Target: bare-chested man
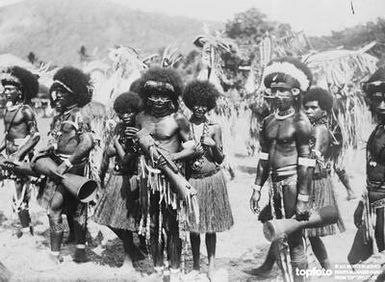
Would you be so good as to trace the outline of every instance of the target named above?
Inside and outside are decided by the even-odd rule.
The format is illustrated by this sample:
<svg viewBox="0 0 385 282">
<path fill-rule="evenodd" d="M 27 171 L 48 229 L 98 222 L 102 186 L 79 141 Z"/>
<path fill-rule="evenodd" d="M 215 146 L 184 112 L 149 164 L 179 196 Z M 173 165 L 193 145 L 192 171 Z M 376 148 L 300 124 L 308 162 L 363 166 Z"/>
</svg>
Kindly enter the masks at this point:
<svg viewBox="0 0 385 282">
<path fill-rule="evenodd" d="M 261 150 L 253 192 L 250 201 L 250 208 L 255 213 L 259 212 L 259 204 L 261 189 L 271 174 L 272 184 L 270 195 L 270 213 L 277 218 L 290 218 L 295 216 L 297 220 L 306 220 L 308 216 L 309 184 L 311 177 L 311 170 L 309 166 L 313 165 L 314 161 L 310 159 L 309 139 L 311 132 L 311 125 L 305 114 L 300 108 L 300 95 L 310 87 L 312 76 L 308 68 L 299 61 L 293 58 L 285 58 L 271 61 L 266 68 L 264 74 L 264 84 L 274 97 L 277 104 L 277 111 L 264 119 L 260 139 Z M 307 261 L 304 248 L 302 230 L 287 236 L 289 250 L 280 242 L 272 244 L 272 250 L 276 248 L 287 253 L 290 251 L 291 265 L 284 263 L 281 257 L 277 260 L 284 276 L 284 280 L 290 280 L 293 276 L 296 281 L 301 281 L 303 277 L 295 276 L 297 267 L 299 270 L 307 268 Z M 280 252 L 270 250 L 268 256 L 278 256 Z M 292 274 L 290 270 L 292 265 Z"/>
<path fill-rule="evenodd" d="M 47 148 L 41 154 L 34 159 L 35 163 L 39 158 L 48 156 L 58 164 L 56 172 L 61 175 L 68 172 L 82 176 L 84 176 L 89 154 L 93 146 L 93 139 L 90 133 L 90 120 L 81 113 L 80 108 L 84 106 L 90 102 L 92 96 L 89 89 L 89 77 L 81 71 L 72 67 L 65 67 L 58 70 L 53 78 L 53 83 L 50 89 L 51 101 L 57 113 L 53 119 L 49 133 L 49 139 Z M 85 262 L 87 259 L 85 250 L 87 212 L 87 204 L 82 203 L 54 179 L 49 179 L 44 191 L 44 198 L 49 211 L 49 216 L 51 243 L 51 250 L 52 258 L 57 262 L 61 262 L 60 250 L 63 237 L 63 232 L 62 213 L 65 212 L 68 217 L 73 217 L 74 221 L 73 229 L 75 237 L 76 249 L 74 257 L 74 262 Z"/>
<path fill-rule="evenodd" d="M 193 154 L 195 150 L 191 146 L 183 149 L 183 143 L 189 139 L 189 123 L 185 116 L 177 112 L 179 104 L 178 99 L 182 92 L 182 82 L 178 73 L 171 69 L 153 68 L 145 73 L 140 82 L 139 89 L 139 93 L 143 100 L 145 105 L 145 111 L 141 113 L 137 116 L 137 128 L 148 130 L 157 144 L 158 148 L 168 155 L 173 162 L 177 162 Z M 163 191 L 151 195 L 151 205 L 150 210 L 152 226 L 151 231 L 151 248 L 156 272 L 161 272 L 163 268 L 163 251 L 164 247 L 163 236 L 159 233 L 162 229 L 162 224 L 167 234 L 167 249 L 168 259 L 171 265 L 171 275 L 175 277 L 180 266 L 181 252 L 181 247 L 182 243 L 179 237 L 179 227 L 177 219 L 177 207 L 175 194 L 171 192 L 171 198 L 166 196 L 168 184 L 163 181 L 158 182 L 162 183 L 159 187 L 155 185 L 157 191 Z M 164 179 L 164 175 L 160 174 L 158 179 Z M 163 221 L 159 222 L 159 217 L 163 217 Z M 149 162 L 146 164 L 151 166 Z"/>
<path fill-rule="evenodd" d="M 364 85 L 364 90 L 370 104 L 370 109 L 377 123 L 377 125 L 367 141 L 366 180 L 366 190 L 354 214 L 354 222 L 358 229 L 364 223 L 368 232 L 372 244 L 367 241 L 367 248 L 374 248 L 367 253 L 377 252 L 381 252 L 385 250 L 385 125 L 385 68 L 381 67 L 372 75 Z"/>
<path fill-rule="evenodd" d="M 34 148 L 40 139 L 40 135 L 38 131 L 34 112 L 29 105 L 31 99 L 37 95 L 38 91 L 38 81 L 36 76 L 27 70 L 17 66 L 6 69 L 1 75 L 1 81 L 4 89 L 4 93 L 6 101 L 6 110 L 4 118 L 5 134 L 5 139 L 1 146 L 0 151 L 5 150 L 7 156 L 10 161 L 22 161 L 31 157 Z M 33 229 L 29 212 L 30 186 L 30 177 L 19 174 L 10 174 L 14 177 L 16 190 L 13 200 L 13 205 L 14 211 L 18 213 L 22 229 L 22 234 L 29 234 L 33 235 Z"/>
</svg>

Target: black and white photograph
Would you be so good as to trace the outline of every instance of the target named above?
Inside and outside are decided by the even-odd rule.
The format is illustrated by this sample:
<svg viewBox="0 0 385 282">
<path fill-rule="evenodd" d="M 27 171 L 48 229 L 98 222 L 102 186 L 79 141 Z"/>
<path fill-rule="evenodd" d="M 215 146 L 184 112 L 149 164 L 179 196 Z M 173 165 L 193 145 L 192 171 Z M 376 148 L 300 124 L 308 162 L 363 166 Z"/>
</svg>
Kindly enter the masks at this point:
<svg viewBox="0 0 385 282">
<path fill-rule="evenodd" d="M 28 0 L 0 0 L 0 282 L 33 281 L 224 282 L 385 281 L 385 0 Z"/>
</svg>

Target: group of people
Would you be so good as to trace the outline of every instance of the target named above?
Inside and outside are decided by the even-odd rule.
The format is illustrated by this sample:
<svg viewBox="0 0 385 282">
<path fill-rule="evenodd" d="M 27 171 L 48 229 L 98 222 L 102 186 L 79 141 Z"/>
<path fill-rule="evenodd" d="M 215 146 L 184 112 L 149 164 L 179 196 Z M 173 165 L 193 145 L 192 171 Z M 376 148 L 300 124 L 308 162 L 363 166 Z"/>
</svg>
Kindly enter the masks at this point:
<svg viewBox="0 0 385 282">
<path fill-rule="evenodd" d="M 63 260 L 60 252 L 63 239 L 64 227 L 62 215 L 66 213 L 69 229 L 67 241 L 75 243 L 74 261 L 80 263 L 88 260 L 85 246 L 88 215 L 88 203 L 92 200 L 97 201 L 92 218 L 96 223 L 107 226 L 122 240 L 125 254 L 124 266 L 131 270 L 138 253 L 149 252 L 153 260 L 155 273 L 161 276 L 168 270 L 172 279 L 178 279 L 184 260 L 182 254 L 189 236 L 193 258 L 193 272 L 199 275 L 201 234 L 205 234 L 208 263 L 208 277 L 215 280 L 216 233 L 228 230 L 234 225 L 225 178 L 221 165 L 224 159 L 221 127 L 206 116 L 215 106 L 220 93 L 210 81 L 193 80 L 185 86 L 179 73 L 171 68 L 152 67 L 115 99 L 113 106 L 115 126 L 108 134 L 98 174 L 99 190 L 92 177 L 89 159 L 96 142 L 90 119 L 81 109 L 92 101 L 92 89 L 89 76 L 78 69 L 64 66 L 55 73 L 50 91 L 51 103 L 56 113 L 52 121 L 44 149 L 34 152 L 40 136 L 33 109 L 28 104 L 38 92 L 37 78 L 27 70 L 15 66 L 3 70 L 0 75 L 6 101 L 5 126 L 5 137 L 0 149 L 2 177 L 13 180 L 16 186 L 13 206 L 19 217 L 22 228 L 21 237 L 34 236 L 28 207 L 32 180 L 39 188 L 39 203 L 47 209 L 49 218 L 51 259 L 60 264 Z M 294 230 L 278 240 L 273 241 L 263 265 L 251 272 L 255 275 L 263 275 L 269 272 L 277 261 L 285 281 L 301 281 L 306 278 L 297 272 L 308 268 L 304 239 L 308 238 L 313 251 L 322 268 L 330 269 L 331 265 L 321 237 L 344 231 L 344 225 L 340 216 L 331 177 L 335 148 L 330 116 L 333 105 L 333 97 L 327 90 L 312 86 L 312 75 L 308 67 L 297 59 L 287 57 L 273 60 L 265 67 L 263 81 L 267 93 L 275 100 L 274 112 L 263 120 L 260 136 L 260 149 L 257 173 L 250 200 L 250 207 L 263 223 L 274 219 L 294 219 L 299 222 L 311 222 L 312 214 L 332 208 L 335 212 L 334 219 Z M 368 142 L 367 177 L 367 194 L 370 215 L 376 216 L 375 239 L 379 250 L 384 250 L 384 185 L 385 165 L 383 161 L 385 109 L 385 71 L 381 68 L 366 83 L 365 91 L 379 123 Z M 261 210 L 259 204 L 262 187 L 269 181 L 269 204 Z M 362 227 L 363 209 L 360 203 L 355 214 L 355 224 Z M 187 119 L 180 106 L 181 100 L 191 113 L 191 118 Z M 99 197 L 92 199 L 97 189 Z M 139 244 L 133 239 L 139 237 Z"/>
<path fill-rule="evenodd" d="M 192 81 L 184 88 L 181 76 L 171 68 L 154 67 L 149 69 L 123 93 L 116 97 L 113 105 L 115 125 L 107 137 L 99 171 L 100 189 L 93 216 L 95 222 L 109 227 L 123 242 L 125 255 L 124 266 L 133 269 L 133 258 L 140 252 L 146 252 L 148 247 L 153 259 L 155 271 L 161 276 L 169 261 L 171 276 L 178 277 L 181 266 L 181 256 L 183 244 L 190 233 L 195 272 L 200 273 L 200 234 L 205 234 L 209 265 L 209 276 L 213 277 L 215 269 L 216 233 L 230 229 L 234 223 L 228 197 L 225 177 L 220 166 L 224 158 L 221 129 L 219 125 L 208 119 L 206 114 L 215 107 L 219 92 L 209 81 Z M 89 76 L 74 67 L 65 67 L 58 70 L 54 76 L 50 91 L 51 103 L 56 112 L 50 127 L 47 144 L 44 149 L 34 152 L 34 148 L 39 141 L 40 137 L 34 113 L 28 102 L 37 92 L 37 79 L 31 72 L 18 67 L 9 67 L 0 74 L 7 105 L 5 116 L 5 137 L 1 149 L 5 153 L 1 158 L 2 177 L 12 179 L 16 184 L 14 207 L 19 216 L 24 238 L 34 235 L 28 208 L 31 179 L 40 187 L 38 201 L 48 212 L 50 231 L 50 257 L 57 263 L 64 262 L 60 252 L 63 239 L 64 227 L 62 215 L 66 215 L 69 228 L 68 242 L 73 242 L 76 246 L 73 261 L 80 263 L 88 260 L 85 247 L 88 215 L 88 204 L 95 194 L 96 182 L 91 179 L 89 156 L 96 142 L 90 119 L 81 109 L 91 101 L 92 94 Z M 191 114 L 190 121 L 178 110 L 181 97 Z M 133 237 L 137 233 L 139 238 L 139 246 L 135 245 Z M 167 262 L 163 259 L 166 252 Z"/>
<path fill-rule="evenodd" d="M 265 261 L 262 265 L 251 272 L 256 275 L 264 275 L 270 272 L 275 262 L 278 263 L 285 281 L 304 281 L 306 276 L 299 274 L 308 268 L 306 253 L 306 237 L 322 269 L 328 270 L 332 268 L 326 249 L 320 237 L 336 234 L 338 230 L 343 233 L 345 229 L 339 210 L 331 177 L 331 169 L 334 168 L 340 178 L 341 171 L 340 164 L 336 164 L 336 155 L 341 147 L 337 144 L 331 116 L 333 108 L 333 97 L 327 90 L 317 87 L 312 87 L 312 74 L 306 65 L 295 59 L 284 58 L 271 61 L 266 67 L 263 80 L 268 94 L 274 98 L 276 111 L 263 120 L 260 141 L 261 149 L 255 182 L 252 186 L 253 191 L 250 200 L 250 207 L 253 212 L 259 214 L 259 220 L 264 222 L 274 219 L 294 219 L 304 222 L 301 226 L 306 228 L 294 228 L 282 237 L 272 242 Z M 354 221 L 358 228 L 365 226 L 365 233 L 373 235 L 364 242 L 369 253 L 384 250 L 384 196 L 383 192 L 384 172 L 382 165 L 381 154 L 384 143 L 384 136 L 379 130 L 384 126 L 385 104 L 384 98 L 385 88 L 385 69 L 380 69 L 363 84 L 372 112 L 379 122 L 368 141 L 367 154 L 367 189 L 355 212 Z M 262 188 L 268 179 L 270 179 L 269 196 L 269 204 L 260 211 L 259 202 Z M 356 263 L 367 258 L 360 254 L 356 254 Z M 322 220 L 312 220 L 312 215 L 317 213 Z M 348 200 L 355 196 L 348 188 Z M 379 248 L 372 248 L 375 244 Z"/>
</svg>

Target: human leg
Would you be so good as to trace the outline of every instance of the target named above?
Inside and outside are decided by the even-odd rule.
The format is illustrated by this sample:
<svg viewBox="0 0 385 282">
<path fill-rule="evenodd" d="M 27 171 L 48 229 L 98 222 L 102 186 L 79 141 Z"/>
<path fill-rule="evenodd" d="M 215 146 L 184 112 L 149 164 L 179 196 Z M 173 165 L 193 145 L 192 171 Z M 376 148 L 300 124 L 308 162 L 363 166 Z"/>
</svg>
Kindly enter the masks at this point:
<svg viewBox="0 0 385 282">
<path fill-rule="evenodd" d="M 348 174 L 347 175 L 346 170 L 336 165 L 335 164 L 334 168 L 338 177 L 344 186 L 347 192 L 347 199 L 348 201 L 356 198 L 356 196 L 351 186 Z"/>
<path fill-rule="evenodd" d="M 375 231 L 375 237 L 379 253 L 385 249 L 385 239 L 384 222 L 385 218 L 384 215 L 385 211 L 384 210 L 385 208 L 381 208 L 376 210 L 377 215 Z"/>
<path fill-rule="evenodd" d="M 212 277 L 215 270 L 215 261 L 216 241 L 216 233 L 206 233 L 206 238 L 205 238 L 208 260 L 208 277 L 210 278 Z"/>
<path fill-rule="evenodd" d="M 63 237 L 64 230 L 62 220 L 62 210 L 64 202 L 64 197 L 59 191 L 55 191 L 53 195 L 50 203 L 49 214 L 50 234 L 50 238 L 51 254 L 56 262 L 62 262 L 62 259 L 60 255 L 60 251 Z"/>
<path fill-rule="evenodd" d="M 287 239 L 288 244 L 290 252 L 290 256 L 292 269 L 293 277 L 295 281 L 304 281 L 304 276 L 296 276 L 297 270 L 307 270 L 308 266 L 303 235 L 303 231 L 299 230 L 289 235 Z M 285 216 L 287 218 L 292 218 L 295 214 L 296 205 L 297 199 L 297 187 L 296 183 L 289 183 L 283 186 L 283 197 Z"/>
<path fill-rule="evenodd" d="M 200 235 L 199 233 L 191 232 L 190 233 L 190 238 L 191 246 L 193 257 L 193 269 L 199 271 L 200 269 L 200 241 L 201 243 Z"/>
<path fill-rule="evenodd" d="M 86 253 L 85 247 L 87 230 L 87 211 L 88 209 L 87 204 L 82 203 L 78 202 L 77 203 L 75 202 L 76 207 L 75 211 L 73 215 L 74 225 L 74 229 L 75 241 L 76 247 L 74 257 L 74 261 L 78 263 L 87 262 L 88 260 Z M 78 201 L 74 199 L 73 201 Z"/>
<path fill-rule="evenodd" d="M 322 268 L 327 269 L 325 270 L 330 269 L 330 262 L 328 258 L 327 250 L 320 237 L 309 237 L 309 239 L 313 252 L 320 264 Z"/>
<path fill-rule="evenodd" d="M 134 249 L 133 236 L 132 231 L 128 230 L 121 229 L 115 228 L 109 226 L 109 227 L 118 237 L 123 242 L 123 246 L 125 254 L 124 263 L 123 261 L 123 266 L 127 268 L 133 268 L 133 255 Z"/>
<path fill-rule="evenodd" d="M 33 228 L 31 224 L 31 219 L 29 211 L 30 189 L 30 185 L 28 180 L 21 179 L 17 179 L 15 182 L 15 194 L 13 200 L 14 208 L 18 215 L 22 229 L 22 235 L 33 235 Z"/>
<path fill-rule="evenodd" d="M 75 242 L 74 222 L 74 220 L 73 215 L 68 213 L 66 216 L 69 229 L 69 234 L 67 240 L 65 242 L 66 244 L 70 244 Z"/>
</svg>

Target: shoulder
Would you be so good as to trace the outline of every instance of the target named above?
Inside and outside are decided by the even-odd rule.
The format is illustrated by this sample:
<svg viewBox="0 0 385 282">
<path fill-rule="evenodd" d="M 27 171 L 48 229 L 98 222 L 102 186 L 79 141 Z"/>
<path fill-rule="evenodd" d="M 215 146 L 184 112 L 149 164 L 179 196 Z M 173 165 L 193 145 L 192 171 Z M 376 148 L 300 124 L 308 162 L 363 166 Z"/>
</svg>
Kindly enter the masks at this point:
<svg viewBox="0 0 385 282">
<path fill-rule="evenodd" d="M 211 129 L 215 132 L 220 132 L 221 130 L 221 125 L 220 127 L 219 123 L 213 121 L 209 121 L 209 123 L 208 124 Z"/>
<path fill-rule="evenodd" d="M 303 111 L 299 111 L 299 112 L 295 114 L 294 119 L 295 126 L 297 131 L 300 133 L 307 135 L 310 135 L 311 133 L 312 127 L 310 122 L 306 115 Z"/>
<path fill-rule="evenodd" d="M 186 129 L 189 128 L 190 124 L 189 120 L 187 118 L 183 113 L 178 112 L 174 114 L 174 119 L 180 128 Z"/>
<path fill-rule="evenodd" d="M 21 111 L 26 118 L 29 119 L 35 119 L 35 114 L 32 108 L 28 105 L 23 105 L 21 109 Z"/>
<path fill-rule="evenodd" d="M 141 111 L 143 112 L 138 113 L 135 118 L 135 121 L 136 125 L 141 125 L 143 121 L 147 118 L 148 115 L 144 112 L 146 111 Z"/>
<path fill-rule="evenodd" d="M 273 113 L 270 114 L 262 120 L 263 127 L 264 126 L 265 126 L 272 122 L 275 118 L 275 114 Z"/>
<path fill-rule="evenodd" d="M 181 112 L 177 112 L 173 114 L 175 120 L 178 121 L 186 121 L 184 120 L 188 121 L 187 117 L 182 113 Z"/>
<path fill-rule="evenodd" d="M 326 125 L 325 124 L 322 124 L 314 126 L 313 130 L 315 130 L 313 131 L 319 135 L 321 134 L 327 136 L 329 135 L 329 131 Z"/>
<path fill-rule="evenodd" d="M 75 128 L 76 129 L 77 129 L 79 133 L 92 131 L 91 130 L 91 119 L 89 115 L 83 112 L 79 109 L 75 109 L 71 114 L 69 118 Z"/>
</svg>

